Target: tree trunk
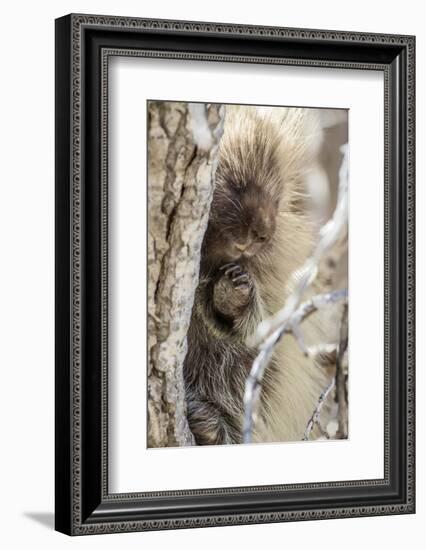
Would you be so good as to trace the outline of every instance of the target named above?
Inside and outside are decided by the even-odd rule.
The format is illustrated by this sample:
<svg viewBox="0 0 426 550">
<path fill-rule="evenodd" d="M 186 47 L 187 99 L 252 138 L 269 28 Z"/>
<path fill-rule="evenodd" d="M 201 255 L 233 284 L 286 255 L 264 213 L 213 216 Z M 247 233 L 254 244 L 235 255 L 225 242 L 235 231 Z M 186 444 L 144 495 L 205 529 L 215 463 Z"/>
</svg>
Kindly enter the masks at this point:
<svg viewBox="0 0 426 550">
<path fill-rule="evenodd" d="M 223 129 L 223 108 L 219 105 L 212 105 L 154 101 L 149 103 L 148 140 L 148 447 L 177 446 L 195 444 L 187 422 L 183 374 L 183 364 L 186 352 L 186 336 L 189 325 L 195 290 L 198 283 L 201 244 L 207 224 L 213 190 L 218 145 Z"/>
</svg>

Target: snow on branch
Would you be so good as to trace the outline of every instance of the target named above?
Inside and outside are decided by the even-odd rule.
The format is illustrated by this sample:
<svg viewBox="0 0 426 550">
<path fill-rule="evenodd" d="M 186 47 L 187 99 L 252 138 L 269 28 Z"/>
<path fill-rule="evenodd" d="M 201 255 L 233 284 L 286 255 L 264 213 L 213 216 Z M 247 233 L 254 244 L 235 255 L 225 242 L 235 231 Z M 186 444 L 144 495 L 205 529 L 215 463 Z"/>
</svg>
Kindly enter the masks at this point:
<svg viewBox="0 0 426 550">
<path fill-rule="evenodd" d="M 323 257 L 337 241 L 342 230 L 347 222 L 348 216 L 348 144 L 341 146 L 343 157 L 339 172 L 339 183 L 337 204 L 331 219 L 323 225 L 319 233 L 319 239 L 313 253 L 298 272 L 298 281 L 294 290 L 285 303 L 283 308 L 274 315 L 260 323 L 255 334 L 250 339 L 250 343 L 258 348 L 259 352 L 252 365 L 246 384 L 244 399 L 244 412 L 243 439 L 244 443 L 251 443 L 255 419 L 255 413 L 261 390 L 261 386 L 264 372 L 272 356 L 276 345 L 284 334 L 292 332 L 304 354 L 310 353 L 304 345 L 300 324 L 305 318 L 320 307 L 347 297 L 347 291 L 334 292 L 314 297 L 304 304 L 300 305 L 304 295 L 316 277 L 319 263 Z M 326 388 L 320 407 L 335 385 L 333 379 L 333 385 Z"/>
</svg>

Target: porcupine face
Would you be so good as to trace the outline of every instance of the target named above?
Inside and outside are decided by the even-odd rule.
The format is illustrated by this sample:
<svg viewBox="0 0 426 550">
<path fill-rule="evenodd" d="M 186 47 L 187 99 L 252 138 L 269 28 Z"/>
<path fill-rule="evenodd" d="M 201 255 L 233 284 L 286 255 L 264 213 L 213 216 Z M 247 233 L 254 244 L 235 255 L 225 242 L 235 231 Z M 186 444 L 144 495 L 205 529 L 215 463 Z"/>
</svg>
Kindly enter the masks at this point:
<svg viewBox="0 0 426 550">
<path fill-rule="evenodd" d="M 213 198 L 212 211 L 206 240 L 207 252 L 211 260 L 215 263 L 238 260 L 242 258 L 250 258 L 266 250 L 270 244 L 275 231 L 277 211 L 277 206 L 269 195 L 258 186 L 253 185 L 235 187 L 231 185 L 216 191 Z"/>
<path fill-rule="evenodd" d="M 276 227 L 276 222 L 282 189 L 282 176 L 279 160 L 281 154 L 279 150 L 280 137 L 271 119 L 260 116 L 255 108 L 247 110 L 227 110 L 228 122 L 220 146 L 215 189 L 210 214 L 209 223 L 204 244 L 204 257 L 215 265 L 228 261 L 236 261 L 251 258 L 271 248 L 271 243 Z"/>
</svg>

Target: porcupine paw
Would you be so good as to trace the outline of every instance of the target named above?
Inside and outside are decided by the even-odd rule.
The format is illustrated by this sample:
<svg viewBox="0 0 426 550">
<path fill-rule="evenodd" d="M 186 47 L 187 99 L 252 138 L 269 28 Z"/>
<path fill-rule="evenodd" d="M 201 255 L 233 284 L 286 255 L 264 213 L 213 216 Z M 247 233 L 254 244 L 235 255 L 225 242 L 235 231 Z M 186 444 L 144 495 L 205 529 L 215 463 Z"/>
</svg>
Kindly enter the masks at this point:
<svg viewBox="0 0 426 550">
<path fill-rule="evenodd" d="M 227 317 L 233 318 L 241 314 L 249 303 L 252 296 L 253 288 L 253 282 L 249 274 L 243 270 L 239 264 L 233 263 L 228 263 L 220 268 L 221 275 L 214 287 L 213 296 L 214 305 L 217 311 Z"/>
</svg>

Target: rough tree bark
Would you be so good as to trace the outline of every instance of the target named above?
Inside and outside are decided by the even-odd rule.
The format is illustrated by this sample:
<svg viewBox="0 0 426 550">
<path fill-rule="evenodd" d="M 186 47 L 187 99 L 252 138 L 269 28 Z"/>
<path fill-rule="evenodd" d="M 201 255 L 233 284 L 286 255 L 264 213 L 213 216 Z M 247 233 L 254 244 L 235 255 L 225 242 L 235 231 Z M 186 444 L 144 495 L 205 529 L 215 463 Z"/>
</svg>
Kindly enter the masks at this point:
<svg viewBox="0 0 426 550">
<path fill-rule="evenodd" d="M 148 447 L 156 447 L 188 445 L 195 443 L 186 419 L 184 389 L 182 369 L 186 351 L 186 336 L 189 325 L 195 289 L 198 283 L 201 244 L 207 223 L 213 189 L 218 145 L 223 129 L 223 106 L 213 105 L 149 101 L 148 126 L 148 401 Z"/>
</svg>

